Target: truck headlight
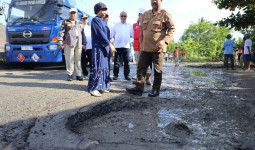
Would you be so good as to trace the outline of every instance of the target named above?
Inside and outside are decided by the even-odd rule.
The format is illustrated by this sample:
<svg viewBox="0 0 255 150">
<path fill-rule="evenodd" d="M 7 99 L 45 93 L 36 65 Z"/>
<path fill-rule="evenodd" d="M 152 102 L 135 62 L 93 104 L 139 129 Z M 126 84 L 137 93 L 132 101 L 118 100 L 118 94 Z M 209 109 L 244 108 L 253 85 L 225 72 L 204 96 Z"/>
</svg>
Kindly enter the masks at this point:
<svg viewBox="0 0 255 150">
<path fill-rule="evenodd" d="M 10 46 L 6 46 L 5 49 L 7 51 L 8 51 L 12 48 Z"/>
<path fill-rule="evenodd" d="M 49 45 L 48 48 L 50 50 L 55 50 L 59 47 L 56 45 Z"/>
</svg>

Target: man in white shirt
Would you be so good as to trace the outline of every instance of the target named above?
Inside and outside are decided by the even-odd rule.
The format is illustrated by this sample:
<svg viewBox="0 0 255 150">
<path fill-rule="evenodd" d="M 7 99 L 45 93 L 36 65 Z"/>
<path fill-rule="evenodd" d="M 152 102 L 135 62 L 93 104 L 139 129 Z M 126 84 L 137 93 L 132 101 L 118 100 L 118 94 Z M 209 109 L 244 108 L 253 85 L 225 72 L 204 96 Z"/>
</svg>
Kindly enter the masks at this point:
<svg viewBox="0 0 255 150">
<path fill-rule="evenodd" d="M 115 24 L 113 27 L 111 34 L 111 38 L 114 38 L 115 43 L 115 47 L 117 51 L 115 54 L 114 63 L 114 67 L 113 71 L 114 75 L 113 80 L 117 80 L 118 78 L 120 62 L 120 58 L 121 54 L 123 56 L 124 66 L 124 75 L 126 80 L 131 80 L 131 78 L 129 76 L 130 71 L 129 60 L 130 39 L 133 35 L 133 32 L 132 25 L 128 23 L 126 23 L 127 15 L 128 14 L 124 11 L 120 13 L 120 18 L 121 22 Z"/>
<path fill-rule="evenodd" d="M 245 34 L 245 37 L 246 41 L 245 39 L 244 50 L 244 60 L 246 63 L 247 68 L 245 69 L 250 70 L 250 66 L 251 56 L 252 42 L 250 39 L 250 34 Z"/>
<path fill-rule="evenodd" d="M 86 38 L 87 43 L 86 45 L 86 49 L 83 49 L 82 51 L 81 62 L 83 74 L 85 79 L 89 78 L 88 77 L 88 73 L 90 72 L 88 72 L 86 67 L 89 62 L 89 67 L 91 71 L 91 53 L 92 49 L 91 38 L 91 28 L 88 24 L 88 18 L 85 14 L 81 17 L 82 18 L 81 20 L 84 26 L 84 31 Z"/>
</svg>

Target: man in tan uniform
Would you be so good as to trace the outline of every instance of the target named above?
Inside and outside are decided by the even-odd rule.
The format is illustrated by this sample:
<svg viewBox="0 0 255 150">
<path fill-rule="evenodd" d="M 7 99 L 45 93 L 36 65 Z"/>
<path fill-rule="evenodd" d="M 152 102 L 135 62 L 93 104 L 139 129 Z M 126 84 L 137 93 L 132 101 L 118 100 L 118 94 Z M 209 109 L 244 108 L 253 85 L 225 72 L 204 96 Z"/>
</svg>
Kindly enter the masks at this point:
<svg viewBox="0 0 255 150">
<path fill-rule="evenodd" d="M 69 19 L 64 20 L 62 23 L 61 30 L 59 34 L 59 47 L 62 48 L 64 47 L 64 51 L 66 63 L 66 67 L 68 75 L 67 77 L 67 81 L 72 81 L 74 71 L 74 67 L 75 67 L 76 73 L 76 79 L 83 82 L 83 78 L 81 77 L 82 71 L 81 64 L 81 60 L 82 48 L 86 48 L 86 38 L 84 32 L 84 28 L 82 22 L 78 21 L 77 18 L 78 14 L 77 9 L 73 8 L 72 7 L 69 11 Z"/>
<path fill-rule="evenodd" d="M 141 20 L 142 25 L 141 26 L 140 40 L 142 52 L 141 51 L 140 60 L 137 69 L 137 80 L 135 88 L 126 88 L 126 91 L 135 95 L 141 96 L 144 90 L 144 78 L 146 74 L 146 70 L 152 61 L 154 65 L 154 80 L 152 90 L 147 96 L 154 97 L 159 95 L 160 88 L 162 80 L 162 73 L 164 54 L 166 52 L 166 48 L 171 39 L 175 29 L 174 24 L 172 20 L 172 16 L 165 10 L 161 8 L 162 0 L 151 0 L 152 9 L 145 12 Z"/>
</svg>

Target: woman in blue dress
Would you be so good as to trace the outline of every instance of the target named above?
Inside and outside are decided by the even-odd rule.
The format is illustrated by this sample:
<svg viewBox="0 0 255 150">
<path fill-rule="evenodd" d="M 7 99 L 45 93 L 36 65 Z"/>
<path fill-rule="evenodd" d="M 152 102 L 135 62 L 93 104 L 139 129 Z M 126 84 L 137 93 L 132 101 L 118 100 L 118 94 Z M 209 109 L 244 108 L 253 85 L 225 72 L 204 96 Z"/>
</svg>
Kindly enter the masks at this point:
<svg viewBox="0 0 255 150">
<path fill-rule="evenodd" d="M 95 5 L 94 8 L 95 13 L 97 16 L 92 19 L 91 27 L 92 45 L 92 66 L 88 84 L 88 92 L 93 96 L 102 96 L 102 93 L 108 93 L 110 88 L 110 79 L 109 64 L 110 54 L 116 51 L 112 44 L 110 42 L 110 31 L 108 27 L 106 22 L 103 19 L 107 13 L 107 8 L 105 4 L 100 2 Z"/>
</svg>

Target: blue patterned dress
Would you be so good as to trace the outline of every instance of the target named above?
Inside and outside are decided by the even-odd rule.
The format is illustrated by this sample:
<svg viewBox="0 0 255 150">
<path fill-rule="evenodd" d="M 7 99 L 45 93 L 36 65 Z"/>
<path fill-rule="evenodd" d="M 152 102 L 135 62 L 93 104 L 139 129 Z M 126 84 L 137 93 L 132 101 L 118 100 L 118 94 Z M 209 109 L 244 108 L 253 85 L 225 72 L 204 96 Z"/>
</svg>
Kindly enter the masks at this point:
<svg viewBox="0 0 255 150">
<path fill-rule="evenodd" d="M 102 19 L 97 16 L 93 18 L 91 25 L 92 48 L 92 64 L 91 71 L 88 84 L 88 92 L 95 90 L 108 90 L 110 87 L 110 75 L 109 68 L 110 50 L 108 45 L 110 44 L 110 31 L 106 22 Z"/>
</svg>

